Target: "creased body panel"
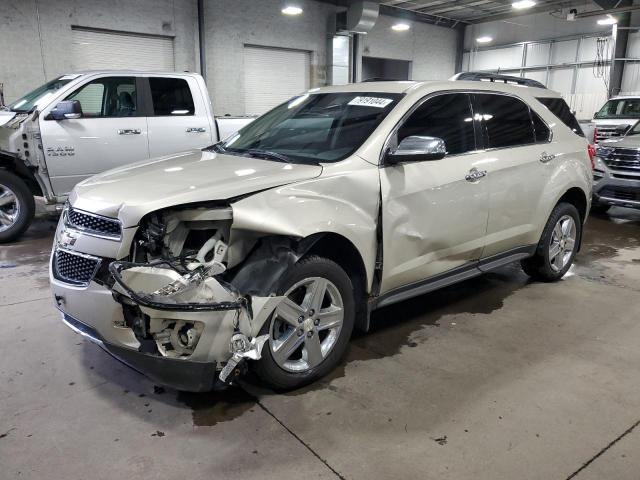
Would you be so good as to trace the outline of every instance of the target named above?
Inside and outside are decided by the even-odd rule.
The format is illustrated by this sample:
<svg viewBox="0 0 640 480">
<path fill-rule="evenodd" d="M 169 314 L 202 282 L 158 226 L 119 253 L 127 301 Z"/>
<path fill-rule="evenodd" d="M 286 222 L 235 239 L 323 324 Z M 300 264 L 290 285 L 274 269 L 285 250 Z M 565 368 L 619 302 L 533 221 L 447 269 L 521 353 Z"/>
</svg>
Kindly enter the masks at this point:
<svg viewBox="0 0 640 480">
<path fill-rule="evenodd" d="M 382 219 L 384 254 L 383 275 L 381 293 L 469 264 L 479 259 L 484 244 L 488 211 L 488 190 L 486 182 L 468 182 L 464 176 L 472 167 L 482 168 L 482 158 L 474 154 L 446 158 L 442 160 L 409 163 L 386 167 L 380 170 L 382 190 L 383 212 Z"/>
<path fill-rule="evenodd" d="M 237 237 L 249 234 L 280 235 L 298 238 L 304 238 L 317 233 L 335 233 L 344 237 L 352 243 L 360 253 L 365 266 L 367 277 L 367 285 L 370 289 L 376 258 L 376 232 L 379 207 L 379 181 L 378 168 L 356 157 L 339 163 L 324 166 L 323 175 L 319 178 L 258 193 L 233 204 L 233 221 L 231 237 L 232 246 Z"/>
<path fill-rule="evenodd" d="M 77 185 L 70 198 L 71 203 L 75 208 L 114 218 L 119 218 L 125 228 L 137 225 L 140 219 L 147 213 L 171 206 L 231 198 L 267 188 L 316 177 L 322 172 L 322 167 L 315 165 L 292 164 L 245 157 L 218 154 L 213 152 L 196 150 L 163 157 L 103 173 Z M 117 197 L 121 202 L 113 202 Z"/>
</svg>

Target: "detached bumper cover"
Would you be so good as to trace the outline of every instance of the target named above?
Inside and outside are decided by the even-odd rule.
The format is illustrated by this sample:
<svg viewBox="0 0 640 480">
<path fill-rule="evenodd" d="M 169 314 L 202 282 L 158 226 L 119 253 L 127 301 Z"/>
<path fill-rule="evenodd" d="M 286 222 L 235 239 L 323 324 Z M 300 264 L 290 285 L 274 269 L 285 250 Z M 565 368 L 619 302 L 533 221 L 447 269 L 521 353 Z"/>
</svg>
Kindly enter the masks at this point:
<svg viewBox="0 0 640 480">
<path fill-rule="evenodd" d="M 154 381 L 160 384 L 184 391 L 200 392 L 212 390 L 217 379 L 216 363 L 199 362 L 155 356 L 107 343 L 94 328 L 81 322 L 67 314 L 62 313 L 63 322 L 72 329 L 100 346 L 115 358 Z"/>
</svg>

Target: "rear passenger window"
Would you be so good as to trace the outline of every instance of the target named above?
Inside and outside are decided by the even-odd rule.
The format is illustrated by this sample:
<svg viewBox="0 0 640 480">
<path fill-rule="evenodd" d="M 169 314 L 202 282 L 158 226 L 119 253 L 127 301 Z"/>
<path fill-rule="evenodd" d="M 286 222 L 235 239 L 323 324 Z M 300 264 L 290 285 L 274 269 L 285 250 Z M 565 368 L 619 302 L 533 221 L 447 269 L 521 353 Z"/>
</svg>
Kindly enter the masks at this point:
<svg viewBox="0 0 640 480">
<path fill-rule="evenodd" d="M 551 132 L 549 128 L 539 115 L 532 111 L 531 112 L 534 127 L 535 137 L 536 143 L 543 143 L 551 141 Z"/>
<path fill-rule="evenodd" d="M 579 124 L 566 102 L 561 98 L 541 97 L 536 99 L 547 107 L 550 111 L 576 134 L 583 137 L 585 136 Z"/>
<path fill-rule="evenodd" d="M 476 118 L 481 120 L 486 130 L 489 148 L 500 148 L 531 144 L 535 143 L 535 136 L 529 108 L 524 102 L 511 96 L 487 94 L 477 94 L 476 99 Z"/>
<path fill-rule="evenodd" d="M 186 80 L 177 78 L 167 78 L 149 77 L 149 82 L 152 99 L 154 116 L 194 115 L 194 104 L 190 89 Z"/>
<path fill-rule="evenodd" d="M 448 154 L 459 154 L 476 149 L 475 142 L 473 119 L 469 94 L 446 94 L 437 96 L 424 102 L 405 122 L 398 131 L 398 143 L 408 136 L 428 136 L 440 138 L 445 141 Z"/>
</svg>

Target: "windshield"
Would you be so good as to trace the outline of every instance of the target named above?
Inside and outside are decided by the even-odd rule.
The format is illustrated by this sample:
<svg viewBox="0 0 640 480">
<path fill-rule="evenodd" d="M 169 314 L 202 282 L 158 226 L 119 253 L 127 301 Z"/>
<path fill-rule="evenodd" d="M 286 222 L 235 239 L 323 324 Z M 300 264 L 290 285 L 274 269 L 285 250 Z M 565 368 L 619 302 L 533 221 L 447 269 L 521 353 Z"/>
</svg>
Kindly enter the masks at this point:
<svg viewBox="0 0 640 480">
<path fill-rule="evenodd" d="M 9 105 L 10 110 L 16 112 L 25 113 L 30 112 L 43 103 L 55 92 L 78 76 L 66 75 L 55 79 L 37 88 Z"/>
<path fill-rule="evenodd" d="M 618 99 L 610 100 L 596 113 L 595 118 L 598 119 L 621 118 L 640 118 L 640 98 L 635 99 Z"/>
<path fill-rule="evenodd" d="M 218 144 L 218 148 L 225 152 L 243 154 L 275 160 L 309 163 L 334 162 L 341 160 L 352 154 L 366 139 L 394 107 L 402 96 L 402 94 L 353 92 L 349 93 L 306 94 L 294 98 L 263 115 L 239 131 L 224 143 Z"/>
</svg>

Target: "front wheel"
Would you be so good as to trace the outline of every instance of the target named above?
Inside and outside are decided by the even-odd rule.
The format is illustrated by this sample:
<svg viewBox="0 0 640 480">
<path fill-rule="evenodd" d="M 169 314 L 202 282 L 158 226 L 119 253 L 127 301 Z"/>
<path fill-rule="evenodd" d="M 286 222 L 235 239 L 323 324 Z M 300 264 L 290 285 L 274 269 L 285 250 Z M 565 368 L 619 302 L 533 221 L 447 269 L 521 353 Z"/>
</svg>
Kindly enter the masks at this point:
<svg viewBox="0 0 640 480">
<path fill-rule="evenodd" d="M 331 260 L 316 256 L 310 256 L 298 262 L 284 277 L 277 292 L 285 297 L 265 324 L 261 334 L 269 334 L 269 340 L 264 346 L 261 359 L 257 362 L 256 369 L 258 375 L 265 384 L 280 390 L 291 390 L 315 381 L 333 369 L 340 360 L 345 351 L 354 326 L 355 312 L 354 290 L 350 278 L 343 269 Z"/>
<path fill-rule="evenodd" d="M 557 204 L 549 218 L 542 235 L 534 256 L 526 259 L 521 262 L 524 271 L 535 280 L 550 282 L 558 280 L 563 277 L 572 265 L 582 233 L 582 225 L 579 214 L 575 206 L 565 202 Z"/>
<path fill-rule="evenodd" d="M 0 170 L 0 243 L 6 243 L 14 240 L 24 233 L 31 223 L 35 213 L 35 202 L 33 196 L 24 182 L 18 177 L 12 173 L 5 170 Z"/>
</svg>

